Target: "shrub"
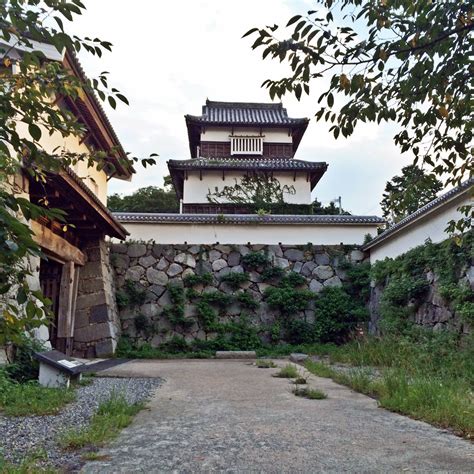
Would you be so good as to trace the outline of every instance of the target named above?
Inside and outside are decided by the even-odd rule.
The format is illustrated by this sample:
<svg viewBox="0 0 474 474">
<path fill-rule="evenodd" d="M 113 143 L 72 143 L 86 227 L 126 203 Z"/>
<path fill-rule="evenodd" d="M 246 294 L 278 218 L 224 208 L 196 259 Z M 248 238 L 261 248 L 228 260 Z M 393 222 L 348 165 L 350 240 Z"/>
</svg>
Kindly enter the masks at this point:
<svg viewBox="0 0 474 474">
<path fill-rule="evenodd" d="M 232 272 L 225 275 L 221 278 L 221 281 L 225 282 L 234 290 L 235 290 L 239 289 L 242 284 L 248 281 L 249 278 L 247 273 L 240 273 Z"/>
<path fill-rule="evenodd" d="M 190 350 L 189 346 L 184 337 L 174 335 L 171 339 L 164 343 L 160 345 L 160 349 L 166 352 L 173 353 L 177 353 L 186 352 Z"/>
<path fill-rule="evenodd" d="M 15 346 L 14 351 L 14 359 L 13 363 L 6 365 L 5 370 L 9 378 L 15 381 L 22 383 L 32 380 L 37 380 L 39 373 L 39 364 L 37 360 L 34 356 L 35 352 L 40 352 L 44 350 L 44 345 L 36 339 L 24 335 Z"/>
<path fill-rule="evenodd" d="M 231 296 L 219 291 L 212 291 L 214 292 L 203 293 L 201 297 L 201 301 L 210 304 L 223 308 L 227 307 L 232 301 L 232 297 Z"/>
<path fill-rule="evenodd" d="M 264 295 L 267 303 L 271 308 L 279 310 L 282 315 L 286 316 L 290 316 L 306 309 L 309 302 L 314 298 L 314 294 L 308 290 L 300 290 L 289 287 L 277 288 L 270 287 L 265 290 Z"/>
<path fill-rule="evenodd" d="M 211 273 L 207 272 L 200 275 L 196 274 L 192 275 L 187 275 L 183 280 L 185 286 L 191 288 L 200 284 L 205 285 L 203 286 L 208 285 L 212 283 L 213 281 L 213 277 Z"/>
<path fill-rule="evenodd" d="M 236 299 L 242 306 L 243 307 L 250 310 L 254 310 L 258 309 L 259 305 L 259 303 L 253 296 L 250 292 L 246 291 L 240 291 L 235 295 Z"/>
<path fill-rule="evenodd" d="M 283 269 L 279 267 L 272 266 L 267 268 L 261 273 L 261 279 L 264 281 L 275 281 L 281 278 L 282 278 L 285 273 Z"/>
<path fill-rule="evenodd" d="M 293 320 L 288 323 L 287 326 L 285 338 L 286 341 L 291 344 L 302 344 L 311 343 L 315 341 L 315 326 L 305 321 L 297 320 Z"/>
<path fill-rule="evenodd" d="M 162 315 L 168 319 L 174 326 L 179 326 L 184 328 L 192 325 L 193 321 L 190 319 L 185 317 L 185 301 L 184 288 L 178 285 L 173 285 L 169 284 L 168 287 L 169 296 L 172 303 L 171 305 L 168 305 L 163 308 Z"/>
<path fill-rule="evenodd" d="M 264 269 L 268 266 L 270 262 L 269 263 L 268 257 L 264 254 L 260 252 L 250 252 L 242 257 L 242 262 L 244 267 L 250 270 L 256 270 L 260 268 Z"/>
<path fill-rule="evenodd" d="M 146 331 L 149 327 L 149 322 L 146 316 L 140 313 L 134 318 L 135 327 L 137 331 Z"/>
<path fill-rule="evenodd" d="M 140 285 L 136 283 L 131 280 L 126 280 L 124 286 L 120 290 L 116 292 L 116 300 L 118 308 L 122 309 L 129 306 L 132 307 L 139 306 L 145 303 L 146 299 L 146 290 Z"/>
<path fill-rule="evenodd" d="M 281 280 L 281 286 L 289 287 L 291 288 L 295 288 L 300 287 L 306 284 L 307 280 L 304 276 L 295 272 L 288 272 Z"/>
<path fill-rule="evenodd" d="M 198 320 L 199 320 L 204 330 L 208 332 L 217 330 L 218 321 L 218 315 L 215 309 L 213 309 L 207 301 L 202 300 L 197 303 L 196 308 Z"/>
<path fill-rule="evenodd" d="M 327 287 L 322 290 L 315 302 L 316 319 L 315 324 L 315 334 L 321 342 L 339 342 L 343 341 L 350 331 L 354 329 L 358 321 L 354 313 L 354 305 L 351 298 L 342 288 L 332 287 Z"/>
</svg>

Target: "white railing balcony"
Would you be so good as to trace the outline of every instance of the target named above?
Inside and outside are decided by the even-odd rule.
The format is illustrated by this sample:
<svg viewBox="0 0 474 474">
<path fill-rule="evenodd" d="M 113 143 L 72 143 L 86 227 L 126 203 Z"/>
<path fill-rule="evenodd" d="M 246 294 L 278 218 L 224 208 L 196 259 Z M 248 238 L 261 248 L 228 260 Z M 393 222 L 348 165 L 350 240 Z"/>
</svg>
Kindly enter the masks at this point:
<svg viewBox="0 0 474 474">
<path fill-rule="evenodd" d="M 231 144 L 231 155 L 263 155 L 263 136 L 230 136 Z"/>
</svg>

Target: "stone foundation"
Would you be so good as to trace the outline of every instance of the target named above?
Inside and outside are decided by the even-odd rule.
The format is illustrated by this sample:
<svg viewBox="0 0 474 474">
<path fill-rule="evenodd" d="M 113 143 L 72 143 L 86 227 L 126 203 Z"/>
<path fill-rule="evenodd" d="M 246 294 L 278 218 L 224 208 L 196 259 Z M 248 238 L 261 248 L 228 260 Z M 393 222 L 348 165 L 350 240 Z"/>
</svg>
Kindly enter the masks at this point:
<svg viewBox="0 0 474 474">
<path fill-rule="evenodd" d="M 87 262 L 80 270 L 78 292 L 76 306 L 73 354 L 78 357 L 105 357 L 113 354 L 120 334 L 120 326 L 115 298 L 115 292 L 113 275 L 109 261 L 109 250 L 105 240 L 99 239 L 90 242 L 82 249 L 87 256 Z"/>
<path fill-rule="evenodd" d="M 220 314 L 219 323 L 238 321 L 244 313 L 255 327 L 268 327 L 276 321 L 276 313 L 268 307 L 263 299 L 265 289 L 273 285 L 262 279 L 262 270 L 247 270 L 243 264 L 243 257 L 251 252 L 259 252 L 265 254 L 272 265 L 304 276 L 306 280 L 305 288 L 317 294 L 325 287 L 342 285 L 347 276 L 341 267 L 342 262 L 360 263 L 366 257 L 361 251 L 341 246 L 314 246 L 310 244 L 302 246 L 268 245 L 164 245 L 140 242 L 112 244 L 111 249 L 111 263 L 115 271 L 115 280 L 117 291 L 123 291 L 128 280 L 140 292 L 145 292 L 145 301 L 139 306 L 129 305 L 119 310 L 123 334 L 135 342 L 148 342 L 155 347 L 169 340 L 174 336 L 184 337 L 187 342 L 212 338 L 213 334 L 206 333 L 196 317 L 196 304 L 185 301 L 184 316 L 194 322 L 184 330 L 171 323 L 162 310 L 171 305 L 169 285 L 183 286 L 187 276 L 209 273 L 212 277 L 212 284 L 198 285 L 194 288 L 198 295 L 217 291 L 227 294 L 236 292 L 221 278 L 232 273 L 248 273 L 249 279 L 240 286 L 260 304 L 257 310 L 245 309 L 235 301 Z M 315 313 L 310 304 L 307 309 L 293 318 L 314 323 Z M 154 328 L 149 335 L 137 323 L 137 317 L 141 317 L 142 325 Z"/>
</svg>

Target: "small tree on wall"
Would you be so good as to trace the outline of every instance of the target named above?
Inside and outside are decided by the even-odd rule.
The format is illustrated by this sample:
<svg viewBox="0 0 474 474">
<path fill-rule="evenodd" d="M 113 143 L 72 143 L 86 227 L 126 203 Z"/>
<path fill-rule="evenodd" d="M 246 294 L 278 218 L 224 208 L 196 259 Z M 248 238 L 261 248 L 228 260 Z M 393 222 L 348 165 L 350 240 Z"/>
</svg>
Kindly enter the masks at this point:
<svg viewBox="0 0 474 474">
<path fill-rule="evenodd" d="M 443 186 L 440 180 L 433 174 L 426 173 L 420 168 L 415 165 L 410 165 L 403 168 L 400 176 L 393 177 L 391 181 L 387 182 L 381 203 L 384 217 L 388 218 L 395 223 L 412 213 L 432 200 L 436 198 L 437 193 L 442 190 Z"/>
<path fill-rule="evenodd" d="M 296 191 L 294 186 L 283 185 L 270 173 L 263 172 L 244 175 L 240 181 L 235 178 L 235 185 L 231 186 L 225 186 L 221 189 L 215 187 L 213 192 L 209 189 L 207 196 L 209 202 L 217 204 L 228 203 L 246 205 L 251 205 L 258 210 L 262 209 L 266 210 L 270 204 L 285 204 L 285 195 L 294 195 Z"/>
</svg>

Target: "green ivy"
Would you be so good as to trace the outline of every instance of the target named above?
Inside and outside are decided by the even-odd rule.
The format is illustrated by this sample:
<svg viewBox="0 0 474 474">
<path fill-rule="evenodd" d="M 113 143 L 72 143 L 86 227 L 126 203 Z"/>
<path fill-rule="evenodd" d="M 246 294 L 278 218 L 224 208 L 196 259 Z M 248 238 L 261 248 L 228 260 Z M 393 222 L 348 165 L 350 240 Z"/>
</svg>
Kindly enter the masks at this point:
<svg viewBox="0 0 474 474">
<path fill-rule="evenodd" d="M 306 278 L 302 275 L 298 273 L 291 271 L 281 278 L 281 286 L 286 287 L 293 288 L 297 288 L 302 286 L 306 284 L 307 282 Z"/>
<path fill-rule="evenodd" d="M 271 266 L 267 268 L 261 273 L 261 278 L 263 282 L 272 281 L 276 281 L 283 277 L 285 273 L 284 269 L 281 268 L 281 267 Z"/>
<path fill-rule="evenodd" d="M 267 288 L 264 293 L 264 297 L 270 308 L 278 310 L 283 316 L 288 317 L 293 315 L 307 308 L 308 304 L 314 297 L 314 293 L 308 290 L 295 289 L 287 286 L 279 288 L 273 287 Z"/>
<path fill-rule="evenodd" d="M 258 309 L 259 305 L 259 303 L 249 291 L 241 291 L 237 293 L 236 293 L 235 297 L 242 307 L 249 310 L 253 310 L 254 311 Z"/>
<path fill-rule="evenodd" d="M 191 288 L 193 287 L 201 284 L 205 286 L 211 284 L 213 281 L 213 277 L 211 273 L 207 272 L 199 275 L 197 274 L 187 275 L 183 280 L 184 285 Z"/>
<path fill-rule="evenodd" d="M 252 270 L 263 269 L 267 267 L 270 263 L 268 257 L 264 253 L 260 252 L 250 252 L 243 256 L 242 259 L 243 266 L 247 269 Z"/>
<path fill-rule="evenodd" d="M 242 273 L 232 272 L 225 275 L 221 278 L 221 281 L 225 282 L 234 290 L 236 290 L 240 288 L 242 284 L 248 281 L 250 276 L 246 273 Z"/>
<path fill-rule="evenodd" d="M 167 288 L 172 305 L 168 305 L 163 308 L 162 315 L 168 319 L 173 326 L 178 326 L 185 328 L 193 325 L 193 321 L 190 319 L 185 317 L 185 297 L 184 288 L 178 285 L 174 284 L 169 284 Z"/>
<path fill-rule="evenodd" d="M 116 292 L 116 302 L 119 309 L 123 309 L 127 307 L 134 307 L 139 306 L 145 303 L 146 299 L 146 290 L 140 285 L 136 283 L 131 280 L 126 280 L 124 285 L 120 290 Z"/>
</svg>

